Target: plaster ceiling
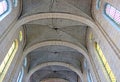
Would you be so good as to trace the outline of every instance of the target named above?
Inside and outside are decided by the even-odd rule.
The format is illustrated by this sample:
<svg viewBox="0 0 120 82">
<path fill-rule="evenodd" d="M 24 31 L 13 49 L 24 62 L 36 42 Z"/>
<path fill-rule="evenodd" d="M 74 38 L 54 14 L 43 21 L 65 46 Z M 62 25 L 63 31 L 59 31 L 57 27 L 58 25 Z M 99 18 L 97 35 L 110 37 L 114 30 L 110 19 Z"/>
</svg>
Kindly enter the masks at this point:
<svg viewBox="0 0 120 82">
<path fill-rule="evenodd" d="M 43 80 L 40 82 L 68 82 L 68 81 L 64 79 L 54 78 L 50 78 L 48 79 Z"/>
<path fill-rule="evenodd" d="M 91 0 L 23 0 L 23 10 L 22 15 L 25 16 L 33 14 L 44 13 L 52 12 L 53 13 L 58 12 L 56 13 L 60 12 L 69 13 L 77 15 L 81 15 L 85 17 L 91 16 L 91 11 L 90 13 L 91 5 Z"/>
<path fill-rule="evenodd" d="M 75 50 L 71 48 L 63 46 L 46 46 L 39 48 L 35 50 L 34 50 L 27 55 L 27 57 L 29 60 L 29 66 L 28 70 L 29 68 L 28 72 L 29 71 L 33 69 L 37 66 L 43 63 L 52 62 L 61 62 L 69 64 L 78 69 L 82 72 L 83 71 L 82 68 L 83 59 L 84 59 L 83 55 Z M 76 73 L 68 68 L 61 66 L 57 66 L 53 65 L 55 66 L 48 66 L 41 69 L 40 69 L 32 74 L 31 79 L 30 77 L 30 82 L 37 82 L 44 79 L 51 78 L 59 78 L 66 79 L 70 82 L 77 82 L 78 76 Z"/>
<path fill-rule="evenodd" d="M 26 27 L 26 32 L 27 38 L 26 47 L 28 47 L 36 43 L 42 42 L 45 41 L 57 40 L 58 41 L 66 41 L 71 42 L 78 45 L 82 44 L 85 48 L 86 46 L 86 39 L 87 27 L 85 26 L 77 25 L 73 26 L 69 26 L 60 28 L 55 27 L 57 28 L 52 28 L 47 25 L 32 24 L 28 24 L 23 27 Z"/>
<path fill-rule="evenodd" d="M 29 70 L 30 70 L 36 66 L 45 62 L 54 62 L 52 61 L 57 62 L 64 62 L 70 64 L 79 69 L 81 69 L 82 64 L 83 60 L 83 58 L 82 54 L 73 49 L 63 46 L 44 46 L 46 47 L 42 47 L 35 50 L 28 54 L 28 58 L 30 61 Z"/>
<path fill-rule="evenodd" d="M 25 48 L 28 48 L 34 44 L 46 41 L 64 41 L 72 43 L 78 45 L 82 45 L 85 49 L 86 47 L 86 40 L 87 30 L 88 26 L 80 22 L 75 21 L 71 20 L 54 18 L 55 19 L 51 18 L 49 19 L 35 20 L 27 23 L 22 26 L 25 28 L 26 38 L 26 44 Z M 23 0 L 23 8 L 21 16 L 22 17 L 36 14 L 45 13 L 64 13 L 78 15 L 76 16 L 81 16 L 87 18 L 91 18 L 91 10 L 90 12 L 91 6 L 91 0 Z M 28 57 L 29 61 L 29 68 L 28 72 L 36 66 L 45 62 L 62 62 L 70 64 L 74 67 L 78 69 L 82 72 L 83 70 L 82 68 L 84 56 L 83 58 L 82 54 L 73 49 L 64 46 L 56 45 L 52 46 L 47 46 L 39 48 L 30 52 L 27 57 Z M 72 71 L 67 69 L 67 71 L 64 67 L 60 67 L 52 66 L 44 69 L 40 69 L 36 72 L 35 72 L 31 78 L 31 82 L 38 82 L 42 76 L 41 77 L 37 77 L 41 75 L 40 74 L 43 74 L 45 79 L 46 76 L 47 78 L 51 76 L 63 78 L 68 78 L 67 76 L 67 75 L 71 75 L 69 78 L 73 78 L 75 80 L 69 80 L 69 82 L 77 82 L 77 75 Z M 55 69 L 57 68 L 58 73 L 53 73 L 49 74 L 50 70 L 53 71 L 53 69 Z"/>
<path fill-rule="evenodd" d="M 30 81 L 31 82 L 40 82 L 38 81 L 42 82 L 42 80 L 48 80 L 50 78 L 58 78 L 63 79 L 69 82 L 77 82 L 78 78 L 77 74 L 70 70 L 70 69 L 60 66 L 47 66 L 49 67 L 45 67 L 37 71 L 31 76 Z M 56 82 L 60 81 L 57 79 L 53 79 L 58 81 L 54 81 Z"/>
</svg>

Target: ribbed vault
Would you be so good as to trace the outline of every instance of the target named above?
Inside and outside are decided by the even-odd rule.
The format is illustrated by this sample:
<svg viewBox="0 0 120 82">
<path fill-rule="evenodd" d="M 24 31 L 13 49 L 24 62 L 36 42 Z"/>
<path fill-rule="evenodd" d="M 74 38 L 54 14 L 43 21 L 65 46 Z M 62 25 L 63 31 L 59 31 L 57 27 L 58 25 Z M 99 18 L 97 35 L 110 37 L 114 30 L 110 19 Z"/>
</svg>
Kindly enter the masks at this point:
<svg viewBox="0 0 120 82">
<path fill-rule="evenodd" d="M 65 80 L 69 82 L 77 82 L 77 81 L 79 77 L 76 73 L 71 70 L 67 68 L 62 66 L 53 65 L 51 66 L 44 67 L 39 70 L 38 70 L 32 74 L 31 78 L 30 76 L 30 81 L 32 82 L 41 81 L 45 79 L 46 79 L 46 80 L 50 78 L 55 78 L 53 79 L 57 78 L 64 79 Z M 57 79 L 57 81 L 57 82 L 60 80 Z"/>
<path fill-rule="evenodd" d="M 73 70 L 70 72 L 74 72 L 77 73 L 77 74 L 82 81 L 83 79 L 83 75 L 82 77 L 83 70 L 84 66 L 83 68 L 84 56 L 82 54 L 74 49 L 60 45 L 58 45 L 57 41 L 56 44 L 57 42 L 56 46 L 54 43 L 54 45 L 50 44 L 47 46 L 43 46 L 42 48 L 42 46 L 35 49 L 33 49 L 33 51 L 28 53 L 27 57 L 29 61 L 29 65 L 28 76 L 27 80 L 29 80 L 30 76 L 36 71 L 42 69 L 44 67 L 54 65 L 60 66 L 67 67 L 67 68 Z"/>
<path fill-rule="evenodd" d="M 93 23 L 91 16 L 90 8 L 91 4 L 91 0 L 40 0 L 29 0 L 25 1 L 23 0 L 23 10 L 20 19 L 16 24 L 15 27 L 18 28 L 21 26 L 25 29 L 26 37 L 26 44 L 23 55 L 23 60 L 26 56 L 29 61 L 29 63 L 27 71 L 28 71 L 26 81 L 35 82 L 46 80 L 52 78 L 57 78 L 66 80 L 70 82 L 77 82 L 79 78 L 79 82 L 86 82 L 86 80 L 83 74 L 84 74 L 84 60 L 87 60 L 89 63 L 89 60 L 86 47 L 86 43 L 87 29 L 90 27 L 88 26 L 96 28 L 95 27 L 97 26 Z M 72 75 L 69 78 L 68 75 Z"/>
</svg>

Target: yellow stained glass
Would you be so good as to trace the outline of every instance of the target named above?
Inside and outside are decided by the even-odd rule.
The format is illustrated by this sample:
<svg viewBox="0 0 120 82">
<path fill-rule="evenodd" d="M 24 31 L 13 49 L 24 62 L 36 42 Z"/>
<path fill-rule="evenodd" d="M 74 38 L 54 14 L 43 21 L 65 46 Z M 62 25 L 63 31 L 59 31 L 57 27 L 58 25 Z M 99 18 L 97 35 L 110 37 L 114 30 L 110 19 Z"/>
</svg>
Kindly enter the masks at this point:
<svg viewBox="0 0 120 82">
<path fill-rule="evenodd" d="M 15 47 L 15 42 L 13 42 L 13 43 L 7 54 L 10 56 L 13 51 L 14 51 Z"/>
<path fill-rule="evenodd" d="M 112 70 L 110 74 L 111 75 L 109 75 L 112 82 L 116 82 L 116 80 L 114 74 L 113 75 Z"/>
<path fill-rule="evenodd" d="M 4 62 L 5 65 L 8 61 L 9 59 L 9 57 L 10 56 L 6 55 L 3 62 Z"/>
<path fill-rule="evenodd" d="M 19 39 L 21 42 L 23 38 L 23 34 L 21 30 L 19 33 Z"/>
<path fill-rule="evenodd" d="M 106 64 L 107 62 L 104 56 L 101 57 L 103 63 Z"/>
<path fill-rule="evenodd" d="M 0 66 L 0 72 L 3 72 L 4 69 L 6 64 L 7 64 L 8 61 L 11 55 L 14 50 L 15 46 L 15 42 L 13 42 L 13 43 L 7 54 L 4 59 L 1 65 Z"/>
<path fill-rule="evenodd" d="M 101 61 L 103 64 L 108 75 L 111 81 L 112 82 L 116 82 L 116 79 L 107 61 L 100 47 L 96 41 L 95 43 L 95 47 L 98 54 L 101 60 Z"/>
<path fill-rule="evenodd" d="M 106 63 L 105 66 L 106 69 L 108 74 L 111 72 L 111 68 L 110 68 L 108 63 Z"/>
<path fill-rule="evenodd" d="M 18 48 L 18 40 L 16 39 L 12 44 L 12 45 L 9 50 L 4 59 L 0 66 L 0 82 L 2 82 L 3 79 L 6 74 L 9 67 L 13 59 Z"/>
<path fill-rule="evenodd" d="M 93 34 L 91 32 L 89 36 L 90 40 L 92 40 L 93 36 Z"/>
<path fill-rule="evenodd" d="M 5 66 L 4 62 L 2 62 L 2 64 L 0 66 L 0 75 L 1 75 L 3 71 Z"/>
</svg>

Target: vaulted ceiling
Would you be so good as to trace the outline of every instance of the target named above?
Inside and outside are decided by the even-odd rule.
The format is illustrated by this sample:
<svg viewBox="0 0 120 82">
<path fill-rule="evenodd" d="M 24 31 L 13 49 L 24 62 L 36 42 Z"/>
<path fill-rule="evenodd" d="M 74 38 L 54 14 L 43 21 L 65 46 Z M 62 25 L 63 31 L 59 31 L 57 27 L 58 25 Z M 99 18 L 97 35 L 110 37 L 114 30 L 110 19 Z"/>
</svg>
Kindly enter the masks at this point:
<svg viewBox="0 0 120 82">
<path fill-rule="evenodd" d="M 88 25 L 84 24 L 85 20 L 84 22 L 79 22 L 77 21 L 60 18 L 48 18 L 50 19 L 45 19 L 35 20 L 27 23 L 23 25 L 26 35 L 26 45 L 25 49 L 26 49 L 38 43 L 48 41 L 60 41 L 69 42 L 73 44 L 81 46 L 81 44 L 83 48 L 87 50 L 86 45 L 86 40 Z M 84 17 L 87 18 L 91 18 L 91 0 L 23 0 L 23 5 L 22 16 L 20 17 L 26 17 L 32 15 L 43 13 L 64 13 L 71 14 Z M 27 58 L 29 59 L 29 67 L 28 71 L 30 71 L 39 65 L 44 63 L 51 62 L 60 62 L 69 64 L 80 71 L 82 73 L 84 69 L 83 68 L 83 59 L 85 58 L 82 53 L 78 52 L 78 51 L 68 47 L 61 45 L 63 46 L 57 45 L 48 45 L 50 46 L 39 47 L 36 49 L 27 54 Z M 45 79 L 52 78 L 59 78 L 64 79 L 70 82 L 77 82 L 78 77 L 79 75 L 77 74 L 72 70 L 63 66 L 52 65 L 40 69 L 33 73 L 31 77 L 30 78 L 30 82 L 37 82 L 41 81 Z"/>
<path fill-rule="evenodd" d="M 91 0 L 29 0 L 25 1 L 23 0 L 23 13 L 22 11 L 23 16 L 34 14 L 41 13 L 46 13 L 50 12 L 54 13 L 58 12 L 56 13 L 60 12 L 65 13 L 70 13 L 78 15 L 86 16 L 88 16 L 86 15 L 91 16 L 91 10 L 90 12 L 91 6 Z"/>
</svg>

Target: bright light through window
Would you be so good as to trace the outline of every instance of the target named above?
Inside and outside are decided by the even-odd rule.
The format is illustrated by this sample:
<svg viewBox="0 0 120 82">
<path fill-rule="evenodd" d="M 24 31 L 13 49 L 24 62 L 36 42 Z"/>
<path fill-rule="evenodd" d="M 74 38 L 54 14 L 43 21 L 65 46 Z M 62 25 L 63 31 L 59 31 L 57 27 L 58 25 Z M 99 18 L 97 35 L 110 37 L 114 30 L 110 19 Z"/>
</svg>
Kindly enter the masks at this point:
<svg viewBox="0 0 120 82">
<path fill-rule="evenodd" d="M 116 79 L 107 61 L 98 43 L 96 41 L 95 44 L 95 48 L 97 52 L 102 63 L 111 81 L 112 82 L 116 82 Z"/>
<path fill-rule="evenodd" d="M 18 40 L 16 39 L 12 44 L 8 52 L 5 57 L 0 66 L 0 82 L 2 82 L 2 81 L 4 78 L 7 72 L 12 61 L 17 51 L 18 47 Z"/>
<path fill-rule="evenodd" d="M 24 67 L 22 67 L 21 72 L 20 70 L 19 74 L 17 78 L 17 82 L 22 82 L 23 77 L 24 73 Z"/>
<path fill-rule="evenodd" d="M 105 12 L 108 17 L 112 19 L 112 20 L 118 24 L 120 24 L 120 11 L 119 11 L 115 8 L 112 6 L 108 4 L 107 4 L 105 8 Z"/>
<path fill-rule="evenodd" d="M 0 2 L 0 16 L 4 14 L 7 10 L 8 6 L 7 8 L 7 1 L 5 0 L 1 1 Z"/>
<path fill-rule="evenodd" d="M 19 38 L 20 42 L 21 42 L 23 38 L 23 34 L 21 30 L 19 33 Z"/>
<path fill-rule="evenodd" d="M 27 65 L 27 57 L 25 57 L 24 61 L 25 62 L 23 63 L 25 68 Z"/>
</svg>

